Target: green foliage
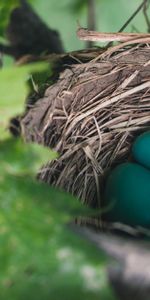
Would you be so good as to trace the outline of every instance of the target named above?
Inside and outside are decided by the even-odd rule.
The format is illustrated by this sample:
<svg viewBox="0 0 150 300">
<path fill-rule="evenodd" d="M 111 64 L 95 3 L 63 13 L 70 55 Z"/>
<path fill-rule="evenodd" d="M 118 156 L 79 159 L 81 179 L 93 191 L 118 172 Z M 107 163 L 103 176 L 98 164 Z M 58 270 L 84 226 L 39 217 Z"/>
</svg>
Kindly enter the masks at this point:
<svg viewBox="0 0 150 300">
<path fill-rule="evenodd" d="M 29 90 L 29 86 L 27 85 L 27 81 L 29 78 L 31 73 L 35 73 L 36 74 L 47 70 L 47 64 L 45 63 L 33 63 L 35 64 L 31 64 L 24 66 L 19 67 L 15 66 L 7 68 L 2 69 L 0 73 L 0 111 L 1 115 L 0 122 L 0 134 L 1 138 L 6 135 L 5 134 L 4 128 L 6 128 L 6 126 L 10 117 L 14 116 L 23 112 L 24 108 L 24 102 Z M 35 84 L 39 84 L 39 82 L 35 81 L 35 79 L 34 78 Z"/>
<path fill-rule="evenodd" d="M 12 10 L 13 9 L 18 6 L 20 1 L 18 0 L 1 0 L 0 3 L 0 35 L 3 36 L 5 32 L 5 29 L 7 25 L 9 18 L 10 13 Z"/>
<path fill-rule="evenodd" d="M 45 157 L 45 151 L 41 152 L 38 158 L 39 151 L 32 152 L 32 144 L 29 148 L 19 141 L 11 139 L 0 144 L 0 162 L 1 168 L 0 183 L 1 187 L 0 192 L 0 259 L 1 263 L 0 276 L 0 298 L 4 300 L 10 299 L 14 300 L 29 299 L 43 299 L 47 300 L 51 298 L 56 300 L 63 299 L 76 299 L 77 294 L 79 299 L 83 299 L 83 295 L 88 299 L 113 299 L 112 293 L 107 281 L 106 270 L 107 259 L 104 254 L 99 252 L 91 245 L 74 236 L 72 232 L 68 228 L 63 225 L 72 220 L 73 217 L 90 214 L 90 210 L 85 208 L 77 199 L 70 195 L 33 180 L 30 174 L 32 171 L 30 166 L 36 171 L 35 162 L 37 158 L 43 161 L 49 157 L 49 160 L 54 158 L 54 154 L 49 150 L 49 154 Z"/>
<path fill-rule="evenodd" d="M 7 138 L 9 139 L 6 139 L 2 142 L 0 142 L 0 159 L 1 171 L 10 175 L 17 176 L 36 174 L 40 166 L 50 160 L 57 158 L 57 154 L 49 149 L 40 145 L 32 144 L 24 144 L 21 140 L 12 138 Z"/>
<path fill-rule="evenodd" d="M 36 88 L 51 72 L 50 67 L 47 74 L 47 65 L 43 64 L 31 64 L 27 66 L 6 68 L 0 71 L 0 134 L 1 138 L 0 145 L 0 164 L 1 168 L 0 177 L 0 260 L 1 264 L 0 271 L 0 299 L 7 300 L 27 300 L 25 299 L 47 300 L 51 299 L 56 300 L 84 299 L 91 300 L 115 300 L 113 294 L 108 282 L 107 273 L 107 268 L 108 258 L 104 253 L 99 251 L 91 244 L 76 236 L 70 229 L 69 224 L 75 217 L 95 214 L 96 212 L 84 206 L 76 199 L 72 196 L 60 190 L 52 188 L 45 184 L 37 182 L 33 178 L 39 168 L 48 161 L 57 158 L 57 154 L 50 150 L 37 145 L 26 145 L 20 140 L 16 140 L 10 137 L 8 133 L 6 138 L 5 129 L 8 123 L 10 117 L 23 112 L 23 104 L 28 92 L 27 80 L 31 77 Z M 18 1 L 1 1 L 0 8 L 3 15 L 0 24 L 0 32 L 2 33 L 7 23 L 9 14 L 12 8 L 18 5 Z"/>
</svg>

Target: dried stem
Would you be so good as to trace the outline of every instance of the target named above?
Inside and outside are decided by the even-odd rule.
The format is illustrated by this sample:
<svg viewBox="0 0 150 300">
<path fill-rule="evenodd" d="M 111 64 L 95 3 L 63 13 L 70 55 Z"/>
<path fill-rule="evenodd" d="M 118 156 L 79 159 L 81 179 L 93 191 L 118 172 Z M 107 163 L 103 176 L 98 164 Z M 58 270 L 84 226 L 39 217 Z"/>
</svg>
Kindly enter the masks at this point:
<svg viewBox="0 0 150 300">
<path fill-rule="evenodd" d="M 138 39 L 147 38 L 149 43 L 150 38 L 150 34 L 146 34 L 142 33 L 141 34 L 137 33 L 104 33 L 88 30 L 83 28 L 79 28 L 77 31 L 77 35 L 79 39 L 89 41 L 97 41 L 102 42 L 113 41 L 122 42 L 126 42 L 131 40 L 132 41 L 136 39 L 136 40 Z"/>
</svg>

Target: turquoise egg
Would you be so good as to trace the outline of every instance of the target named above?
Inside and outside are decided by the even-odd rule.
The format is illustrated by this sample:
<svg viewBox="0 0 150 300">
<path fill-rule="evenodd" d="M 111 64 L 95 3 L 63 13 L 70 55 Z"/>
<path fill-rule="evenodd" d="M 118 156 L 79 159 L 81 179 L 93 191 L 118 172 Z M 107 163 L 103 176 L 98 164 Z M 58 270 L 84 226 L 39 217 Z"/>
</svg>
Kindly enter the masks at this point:
<svg viewBox="0 0 150 300">
<path fill-rule="evenodd" d="M 148 168 L 150 168 L 150 131 L 149 131 L 140 135 L 135 141 L 132 148 L 132 153 L 135 160 L 142 165 Z"/>
<path fill-rule="evenodd" d="M 104 196 L 107 209 L 105 216 L 105 220 L 113 222 L 119 222 L 133 226 L 137 226 L 138 225 L 146 228 L 150 228 L 150 171 L 147 169 L 135 163 L 125 163 L 116 167 L 110 174 L 108 178 L 106 183 L 105 192 Z"/>
</svg>

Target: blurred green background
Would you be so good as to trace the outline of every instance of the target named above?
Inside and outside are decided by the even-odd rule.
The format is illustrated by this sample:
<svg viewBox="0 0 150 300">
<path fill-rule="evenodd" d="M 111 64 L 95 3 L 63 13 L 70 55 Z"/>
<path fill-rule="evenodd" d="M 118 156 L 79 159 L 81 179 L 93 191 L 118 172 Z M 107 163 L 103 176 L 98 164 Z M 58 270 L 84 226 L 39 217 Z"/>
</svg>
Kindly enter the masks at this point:
<svg viewBox="0 0 150 300">
<path fill-rule="evenodd" d="M 62 40 L 64 44 L 66 51 L 70 51 L 80 49 L 84 47 L 84 43 L 78 40 L 76 36 L 77 22 L 79 22 L 82 27 L 87 27 L 87 7 L 86 5 L 87 1 L 71 0 L 63 0 L 59 1 L 53 0 L 36 0 L 32 2 L 35 9 L 42 18 L 49 26 L 58 30 L 61 34 Z M 141 0 L 95 0 L 96 16 L 96 30 L 103 32 L 117 32 L 122 26 L 141 3 Z M 140 12 L 135 18 L 128 26 L 125 31 L 131 32 L 134 30 L 134 26 L 139 32 L 146 32 L 147 28 L 142 12 Z"/>
</svg>

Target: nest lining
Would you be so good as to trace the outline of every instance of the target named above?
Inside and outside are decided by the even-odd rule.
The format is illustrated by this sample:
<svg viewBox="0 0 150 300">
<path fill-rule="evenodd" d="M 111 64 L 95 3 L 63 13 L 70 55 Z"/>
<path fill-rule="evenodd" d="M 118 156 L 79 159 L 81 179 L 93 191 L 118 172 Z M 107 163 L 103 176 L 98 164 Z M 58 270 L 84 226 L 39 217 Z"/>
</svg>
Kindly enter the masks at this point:
<svg viewBox="0 0 150 300">
<path fill-rule="evenodd" d="M 103 197 L 103 189 L 106 175 L 113 166 L 130 159 L 130 148 L 135 137 L 140 133 L 150 128 L 150 50 L 149 45 L 137 45 L 123 48 L 119 47 L 118 51 L 107 51 L 102 53 L 102 51 L 89 52 L 89 60 L 87 59 L 88 53 L 78 52 L 70 55 L 75 59 L 76 63 L 65 69 L 60 75 L 56 83 L 50 86 L 46 90 L 43 98 L 38 100 L 34 106 L 26 113 L 21 122 L 23 135 L 27 141 L 34 141 L 48 146 L 58 151 L 60 155 L 58 159 L 47 164 L 39 173 L 39 178 L 43 181 L 47 182 L 51 185 L 59 187 L 75 195 L 83 202 L 95 207 L 102 207 Z"/>
</svg>

